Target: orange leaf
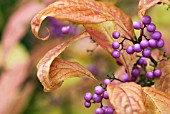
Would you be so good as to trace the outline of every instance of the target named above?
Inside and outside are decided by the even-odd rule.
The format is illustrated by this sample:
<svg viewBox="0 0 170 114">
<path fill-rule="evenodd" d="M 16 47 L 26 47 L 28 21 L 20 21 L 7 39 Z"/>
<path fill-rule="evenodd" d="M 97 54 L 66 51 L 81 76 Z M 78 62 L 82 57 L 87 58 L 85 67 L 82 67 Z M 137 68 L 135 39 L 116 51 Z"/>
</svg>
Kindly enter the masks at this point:
<svg viewBox="0 0 170 114">
<path fill-rule="evenodd" d="M 144 94 L 143 99 L 144 97 L 144 103 L 146 108 L 147 114 L 169 114 L 170 110 L 170 97 L 166 94 L 163 92 L 157 90 L 150 87 L 145 87 L 143 88 Z"/>
<path fill-rule="evenodd" d="M 165 60 L 163 61 L 162 61 L 159 63 L 157 68 L 161 70 L 162 71 L 162 75 L 158 78 L 155 79 L 155 88 L 168 94 L 169 96 L 170 94 L 170 60 L 167 61 Z"/>
<path fill-rule="evenodd" d="M 118 85 L 115 85 L 109 84 L 107 88 L 108 93 L 110 101 L 116 112 L 116 114 L 145 114 L 145 109 L 142 96 L 142 90 L 141 86 L 136 84 L 137 83 L 131 82 L 127 83 L 123 83 Z"/>
<path fill-rule="evenodd" d="M 62 44 L 55 47 L 46 53 L 46 54 L 40 61 L 37 66 L 38 70 L 38 72 L 37 74 L 40 81 L 44 87 L 44 90 L 47 92 L 57 88 L 60 87 L 63 81 L 68 78 L 75 77 L 85 77 L 93 80 L 98 82 L 90 72 L 85 68 L 79 64 L 74 62 L 63 61 L 63 60 L 57 58 L 57 56 L 61 53 L 71 44 L 75 41 L 85 37 L 88 37 L 89 35 L 86 31 L 78 36 L 74 37 L 71 39 L 67 41 Z"/>
<path fill-rule="evenodd" d="M 159 2 L 165 3 L 169 5 L 170 5 L 170 1 L 168 0 L 140 0 L 138 7 L 138 15 L 141 19 L 143 16 L 144 14 L 145 16 L 145 12 L 149 9 L 154 6 Z"/>
</svg>

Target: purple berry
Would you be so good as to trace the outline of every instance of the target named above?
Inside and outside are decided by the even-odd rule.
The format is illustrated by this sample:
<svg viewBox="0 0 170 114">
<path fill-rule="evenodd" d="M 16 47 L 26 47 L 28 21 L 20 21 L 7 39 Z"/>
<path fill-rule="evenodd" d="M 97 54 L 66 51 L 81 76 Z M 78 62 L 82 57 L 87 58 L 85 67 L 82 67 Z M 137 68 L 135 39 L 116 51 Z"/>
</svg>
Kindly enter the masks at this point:
<svg viewBox="0 0 170 114">
<path fill-rule="evenodd" d="M 94 88 L 94 92 L 99 95 L 101 95 L 104 91 L 104 90 L 101 86 L 97 86 Z"/>
<path fill-rule="evenodd" d="M 146 73 L 146 78 L 151 79 L 153 79 L 154 76 L 153 72 L 149 71 Z"/>
<path fill-rule="evenodd" d="M 149 45 L 151 48 L 155 48 L 157 44 L 157 41 L 153 39 L 150 39 L 149 41 Z"/>
<path fill-rule="evenodd" d="M 120 32 L 116 31 L 115 30 L 112 34 L 112 37 L 116 39 L 120 37 Z"/>
<path fill-rule="evenodd" d="M 155 31 L 152 35 L 152 39 L 156 40 L 160 40 L 162 36 L 162 35 L 159 31 Z"/>
<path fill-rule="evenodd" d="M 142 23 L 146 25 L 151 23 L 151 17 L 147 15 L 145 15 L 144 17 L 143 15 L 142 22 Z"/>
<path fill-rule="evenodd" d="M 133 54 L 134 53 L 133 46 L 127 46 L 126 51 L 128 54 Z"/>
<path fill-rule="evenodd" d="M 101 108 L 105 111 L 108 107 L 109 106 L 104 106 Z"/>
<path fill-rule="evenodd" d="M 104 99 L 108 99 L 109 98 L 108 93 L 109 92 L 105 91 L 103 93 L 103 97 Z"/>
<path fill-rule="evenodd" d="M 146 58 L 142 57 L 138 60 L 138 64 L 142 66 L 146 66 L 147 64 Z"/>
<path fill-rule="evenodd" d="M 114 49 L 118 49 L 120 46 L 119 42 L 113 42 L 112 45 L 113 50 Z"/>
<path fill-rule="evenodd" d="M 70 26 L 63 26 L 61 29 L 62 33 L 66 34 L 67 33 L 69 32 L 70 28 Z"/>
<path fill-rule="evenodd" d="M 129 81 L 128 77 L 129 78 L 128 74 L 126 74 L 122 76 L 122 80 L 125 82 L 128 82 Z"/>
<path fill-rule="evenodd" d="M 137 30 L 141 29 L 142 27 L 142 25 L 140 21 L 137 21 L 133 22 L 133 28 Z"/>
<path fill-rule="evenodd" d="M 120 56 L 120 52 L 118 50 L 114 50 L 112 53 L 112 57 L 117 58 L 121 57 Z"/>
<path fill-rule="evenodd" d="M 143 48 L 147 48 L 149 45 L 149 44 L 148 40 L 143 40 L 140 42 L 140 46 Z"/>
<path fill-rule="evenodd" d="M 140 69 L 138 68 L 134 68 L 132 71 L 132 76 L 138 76 L 140 73 Z"/>
<path fill-rule="evenodd" d="M 155 24 L 152 23 L 147 26 L 147 31 L 150 32 L 155 32 L 156 28 Z"/>
<path fill-rule="evenodd" d="M 105 109 L 105 114 L 113 114 L 114 112 L 113 108 L 109 107 Z"/>
<path fill-rule="evenodd" d="M 141 44 L 136 44 L 133 46 L 133 50 L 136 52 L 141 52 L 142 50 L 141 46 L 139 45 Z"/>
<path fill-rule="evenodd" d="M 101 108 L 96 108 L 95 113 L 96 114 L 104 114 L 104 110 Z"/>
<path fill-rule="evenodd" d="M 103 82 L 104 85 L 106 86 L 111 83 L 111 80 L 109 79 L 105 79 Z"/>
<path fill-rule="evenodd" d="M 131 81 L 135 82 L 137 80 L 137 76 L 132 76 L 131 79 Z"/>
<path fill-rule="evenodd" d="M 90 102 L 91 99 L 92 101 L 93 95 L 89 92 L 88 92 L 84 94 L 84 100 L 88 102 Z"/>
<path fill-rule="evenodd" d="M 147 57 L 151 56 L 151 50 L 147 48 L 143 50 L 142 53 L 143 57 Z"/>
<path fill-rule="evenodd" d="M 155 77 L 160 77 L 162 75 L 162 71 L 158 69 L 153 72 L 153 73 Z"/>
<path fill-rule="evenodd" d="M 161 39 L 157 42 L 157 47 L 160 48 L 162 48 L 164 45 L 164 41 L 165 40 Z"/>
<path fill-rule="evenodd" d="M 91 106 L 91 102 L 89 102 L 85 101 L 84 104 L 85 107 L 88 108 Z"/>
<path fill-rule="evenodd" d="M 100 95 L 94 94 L 93 97 L 94 102 L 98 103 L 102 101 L 102 96 Z"/>
</svg>

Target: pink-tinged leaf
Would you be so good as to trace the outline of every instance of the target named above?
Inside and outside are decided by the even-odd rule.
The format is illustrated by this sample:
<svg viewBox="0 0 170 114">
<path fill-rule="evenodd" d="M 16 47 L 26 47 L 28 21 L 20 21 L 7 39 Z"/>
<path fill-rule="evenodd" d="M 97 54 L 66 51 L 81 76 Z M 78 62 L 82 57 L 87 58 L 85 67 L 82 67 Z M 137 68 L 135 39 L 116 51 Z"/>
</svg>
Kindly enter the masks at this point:
<svg viewBox="0 0 170 114">
<path fill-rule="evenodd" d="M 46 54 L 40 61 L 37 66 L 38 70 L 38 72 L 37 74 L 40 81 L 44 87 L 44 91 L 47 92 L 55 89 L 61 86 L 62 83 L 65 79 L 73 77 L 83 77 L 91 79 L 98 82 L 90 72 L 85 68 L 79 64 L 74 62 L 65 61 L 58 58 L 56 57 L 61 53 L 71 44 L 77 40 L 81 39 L 82 38 L 89 37 L 89 35 L 86 31 L 78 36 L 74 37 L 71 39 L 63 43 L 62 44 L 55 47 L 46 53 Z"/>
<path fill-rule="evenodd" d="M 146 11 L 153 7 L 154 6 L 158 3 L 160 2 L 165 3 L 169 5 L 170 5 L 170 1 L 168 0 L 141 0 L 139 1 L 138 10 L 138 16 L 141 18 L 145 15 Z"/>
<path fill-rule="evenodd" d="M 158 69 L 160 69 L 162 71 L 162 75 L 158 78 L 155 79 L 155 88 L 166 93 L 170 96 L 170 60 L 164 60 L 162 61 L 158 64 L 157 70 Z"/>
<path fill-rule="evenodd" d="M 10 50 L 24 35 L 25 34 L 31 19 L 38 11 L 44 7 L 45 6 L 41 4 L 36 2 L 29 2 L 23 5 L 13 13 L 14 14 L 10 17 L 8 22 L 4 30 L 2 37 L 2 44 L 5 56 L 6 55 L 7 55 Z"/>
<path fill-rule="evenodd" d="M 143 90 L 143 94 L 144 92 L 143 96 L 144 102 L 146 108 L 147 114 L 169 114 L 170 110 L 170 96 L 169 96 L 163 92 L 157 90 L 150 87 L 144 87 Z"/>
<path fill-rule="evenodd" d="M 123 83 L 118 85 L 114 85 L 110 84 L 108 85 L 107 89 L 109 96 L 109 98 L 110 102 L 115 110 L 116 114 L 144 114 L 146 113 L 144 104 L 143 102 L 142 87 L 133 82 L 129 82 L 127 83 Z"/>
</svg>

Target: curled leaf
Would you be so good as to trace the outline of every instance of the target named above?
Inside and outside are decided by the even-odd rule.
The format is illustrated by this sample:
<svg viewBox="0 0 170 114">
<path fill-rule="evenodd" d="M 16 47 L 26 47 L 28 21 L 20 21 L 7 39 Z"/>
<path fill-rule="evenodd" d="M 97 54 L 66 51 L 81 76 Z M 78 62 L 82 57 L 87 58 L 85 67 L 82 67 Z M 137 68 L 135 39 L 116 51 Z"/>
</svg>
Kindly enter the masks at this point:
<svg viewBox="0 0 170 114">
<path fill-rule="evenodd" d="M 143 100 L 144 98 L 144 103 L 146 108 L 147 114 L 169 114 L 170 110 L 170 97 L 166 94 L 163 92 L 157 90 L 150 87 L 144 87 L 143 89 L 144 93 Z"/>
<path fill-rule="evenodd" d="M 107 88 L 108 93 L 109 97 L 109 99 L 112 105 L 116 112 L 116 114 L 145 114 L 145 109 L 142 96 L 142 90 L 141 86 L 136 84 L 137 83 L 130 82 L 128 83 L 124 83 L 117 85 L 115 85 L 109 84 Z"/>
<path fill-rule="evenodd" d="M 165 60 L 161 61 L 158 65 L 157 69 L 160 69 L 162 71 L 162 75 L 158 78 L 155 79 L 155 88 L 168 94 L 169 96 L 170 94 L 170 60 L 166 61 L 168 60 Z"/>
<path fill-rule="evenodd" d="M 68 78 L 75 77 L 85 77 L 93 80 L 98 82 L 90 72 L 82 66 L 80 64 L 73 62 L 64 61 L 56 57 L 61 53 L 71 44 L 77 40 L 82 39 L 80 38 L 88 37 L 89 35 L 86 31 L 78 36 L 74 37 L 71 39 L 55 47 L 46 53 L 46 54 L 40 61 L 37 66 L 38 70 L 37 74 L 40 81 L 44 87 L 44 90 L 47 92 L 57 88 L 60 87 L 63 81 Z"/>
<path fill-rule="evenodd" d="M 141 0 L 139 1 L 138 10 L 138 16 L 141 18 L 144 16 L 146 11 L 157 4 L 158 3 L 160 2 L 165 3 L 169 5 L 170 5 L 170 1 L 168 0 Z"/>
</svg>

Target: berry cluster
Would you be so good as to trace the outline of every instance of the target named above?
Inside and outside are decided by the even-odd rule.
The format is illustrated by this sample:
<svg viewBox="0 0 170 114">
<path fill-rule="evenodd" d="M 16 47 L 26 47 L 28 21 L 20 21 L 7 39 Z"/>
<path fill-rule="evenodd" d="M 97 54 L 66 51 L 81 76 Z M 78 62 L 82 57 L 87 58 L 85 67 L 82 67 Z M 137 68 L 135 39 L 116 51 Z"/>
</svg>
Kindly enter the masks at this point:
<svg viewBox="0 0 170 114">
<path fill-rule="evenodd" d="M 102 105 L 98 108 L 96 108 L 95 113 L 96 114 L 113 114 L 114 112 L 113 108 L 112 108 L 108 106 L 103 106 L 102 101 L 103 99 L 107 99 L 105 100 L 109 99 L 107 90 L 106 89 L 107 85 L 112 82 L 111 81 L 110 79 L 105 79 L 103 82 L 103 84 L 99 85 L 94 88 L 94 96 L 92 93 L 88 92 L 84 94 L 84 101 L 85 99 L 84 105 L 86 108 L 90 108 L 91 104 L 94 103 L 99 103 Z"/>
<path fill-rule="evenodd" d="M 129 78 L 128 74 L 123 75 L 122 78 L 124 82 L 131 81 L 137 81 L 137 80 L 139 76 L 140 79 L 138 81 L 138 82 L 142 82 L 140 81 L 145 80 L 146 84 L 145 82 L 144 86 L 148 86 L 146 81 L 149 80 L 150 84 L 153 84 L 153 80 L 151 80 L 155 77 L 160 77 L 162 73 L 161 70 L 157 69 L 156 68 L 158 62 L 151 56 L 152 52 L 152 50 L 156 48 L 161 49 L 164 45 L 164 39 L 163 41 L 161 32 L 157 31 L 156 28 L 155 24 L 151 23 L 151 17 L 147 15 L 145 15 L 142 19 L 141 21 L 137 21 L 133 22 L 133 28 L 136 30 L 140 30 L 140 34 L 138 38 L 135 35 L 135 40 L 121 36 L 120 37 L 120 33 L 118 31 L 114 31 L 112 34 L 112 36 L 114 39 L 123 38 L 123 39 L 120 43 L 116 41 L 113 42 L 112 45 L 113 50 L 112 55 L 113 58 L 119 58 L 121 55 L 121 50 L 124 50 L 125 50 L 127 54 L 133 54 L 135 53 L 139 59 L 136 62 L 136 64 L 134 64 L 133 69 L 131 73 L 131 77 L 130 81 Z M 153 70 L 149 71 L 146 70 L 147 64 L 150 60 L 153 65 Z M 123 43 L 126 40 L 130 41 L 133 45 L 129 45 L 125 47 Z M 144 31 L 145 29 L 151 36 L 148 38 L 144 33 Z M 121 45 L 121 49 L 120 48 Z"/>
</svg>

